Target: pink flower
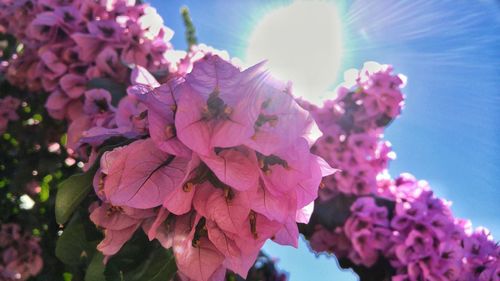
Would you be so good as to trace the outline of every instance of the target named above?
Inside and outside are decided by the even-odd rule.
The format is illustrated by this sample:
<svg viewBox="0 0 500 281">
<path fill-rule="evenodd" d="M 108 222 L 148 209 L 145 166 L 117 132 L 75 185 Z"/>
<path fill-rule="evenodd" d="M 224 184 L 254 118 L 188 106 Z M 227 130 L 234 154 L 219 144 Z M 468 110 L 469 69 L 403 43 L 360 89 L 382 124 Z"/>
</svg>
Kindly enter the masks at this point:
<svg viewBox="0 0 500 281">
<path fill-rule="evenodd" d="M 101 41 L 108 43 L 116 44 L 120 43 L 121 39 L 121 34 L 123 33 L 122 28 L 115 20 L 95 20 L 88 23 L 87 27 L 90 34 Z"/>
<path fill-rule="evenodd" d="M 351 237 L 353 248 L 360 259 L 359 263 L 360 263 L 368 267 L 372 266 L 377 260 L 379 255 L 378 250 L 371 246 L 371 238 L 372 234 L 370 230 L 364 229 L 354 233 Z"/>
<path fill-rule="evenodd" d="M 84 62 L 89 62 L 93 61 L 95 57 L 99 54 L 105 44 L 100 40 L 100 39 L 93 35 L 84 33 L 75 33 L 70 36 L 76 43 L 79 48 L 79 58 Z"/>
<path fill-rule="evenodd" d="M 78 31 L 82 30 L 83 25 L 82 16 L 77 9 L 76 5 L 72 6 L 65 6 L 57 7 L 54 11 L 54 13 L 57 18 L 59 22 L 60 28 L 68 34 Z"/>
<path fill-rule="evenodd" d="M 105 237 L 97 247 L 104 255 L 109 256 L 116 254 L 125 243 L 127 241 L 131 238 L 134 233 L 140 226 L 144 218 L 145 219 L 154 216 L 155 214 L 151 209 L 147 210 L 140 210 L 127 207 L 114 206 L 109 204 L 103 204 L 100 206 L 95 208 L 91 213 L 90 218 L 93 223 L 105 229 L 104 233 Z"/>
<path fill-rule="evenodd" d="M 172 190 L 180 186 L 185 175 L 187 166 L 189 159 L 174 156 L 157 149 L 152 141 L 150 139 L 136 141 L 121 150 L 121 154 L 114 160 L 113 164 L 110 168 L 104 184 L 104 189 L 106 196 L 113 205 L 126 205 L 135 208 L 147 209 L 162 205 L 165 198 Z"/>
<path fill-rule="evenodd" d="M 206 54 L 194 63 L 191 73 L 184 78 L 175 75 L 167 77 L 166 83 L 161 84 L 143 66 L 133 68 L 128 95 L 120 100 L 117 109 L 111 107 L 111 95 L 105 90 L 88 90 L 81 99 L 83 114 L 75 116 L 68 132 L 68 145 L 77 148 L 83 144 L 90 145 L 92 153 L 88 161 L 95 161 L 98 147 L 107 138 L 118 136 L 130 138 L 131 144 L 103 153 L 93 184 L 102 205 L 92 210 L 92 221 L 104 229 L 105 238 L 97 248 L 108 256 L 116 254 L 137 229 L 142 228 L 150 239 L 158 239 L 165 248 L 173 248 L 180 274 L 190 280 L 219 280 L 227 268 L 245 277 L 266 240 L 271 239 L 280 244 L 298 246 L 298 222 L 305 223 L 309 221 L 322 178 L 335 171 L 319 157 L 310 153 L 310 147 L 318 135 L 312 134 L 316 126 L 311 115 L 297 104 L 284 84 L 278 84 L 258 65 L 244 71 L 215 55 Z M 136 64 L 158 62 L 152 69 L 161 69 L 165 61 L 156 58 L 162 51 L 149 55 L 150 42 L 148 36 L 158 32 L 154 40 L 166 35 L 163 29 L 145 20 L 139 26 L 133 22 L 141 13 L 129 12 L 114 23 L 112 18 L 88 24 L 89 34 L 83 32 L 71 35 L 81 50 L 79 59 L 87 66 L 85 79 L 105 75 L 118 79 L 122 77 L 116 66 L 120 64 L 116 57 L 131 59 Z M 54 78 L 69 94 L 73 89 L 73 70 L 65 79 Z M 60 111 L 68 101 L 61 94 L 52 98 L 50 105 Z M 107 13 L 94 7 L 84 6 L 89 13 Z M 158 50 L 168 50 L 168 43 L 157 45 Z M 116 9 L 127 11 L 126 5 L 118 5 Z M 97 55 L 101 61 L 88 65 Z M 63 57 L 64 61 L 72 61 L 69 53 Z"/>
<path fill-rule="evenodd" d="M 346 257 L 352 250 L 352 246 L 350 240 L 346 237 L 341 227 L 335 228 L 332 232 L 318 225 L 317 229 L 315 231 L 309 240 L 311 247 L 314 251 L 318 253 L 322 252 L 333 253 L 338 257 Z"/>
<path fill-rule="evenodd" d="M 231 148 L 229 149 L 223 149 L 217 153 L 213 153 L 207 157 L 205 156 L 199 156 L 210 169 L 223 183 L 228 185 L 237 190 L 241 191 L 248 190 L 257 186 L 259 176 L 257 160 L 255 156 L 254 152 L 246 149 Z"/>
<path fill-rule="evenodd" d="M 108 46 L 103 49 L 96 57 L 96 65 L 100 73 L 107 75 L 116 79 L 119 81 L 123 80 L 126 76 L 126 68 L 122 65 L 117 52 L 115 48 Z"/>
<path fill-rule="evenodd" d="M 224 231 L 236 234 L 244 227 L 250 213 L 250 202 L 246 194 L 234 191 L 228 187 L 224 190 L 215 187 L 211 184 L 206 182 L 196 187 L 196 194 L 194 200 L 194 206 L 197 212 L 208 220 L 212 220 Z"/>
<path fill-rule="evenodd" d="M 189 156 L 191 152 L 177 137 L 174 118 L 177 109 L 176 94 L 174 90 L 182 81 L 181 79 L 174 79 L 161 86 L 151 74 L 141 67 L 136 67 L 132 73 L 133 83 L 137 85 L 128 89 L 129 94 L 132 95 L 145 105 L 148 110 L 147 117 L 149 128 L 149 132 L 152 139 L 159 148 L 164 151 L 175 155 L 184 156 Z"/>
<path fill-rule="evenodd" d="M 199 216 L 193 218 L 193 214 L 186 214 L 176 220 L 174 235 L 173 249 L 179 271 L 191 279 L 202 281 L 213 280 L 211 278 L 216 272 L 222 264 L 224 259 L 223 255 L 206 236 L 207 235 Z"/>
<path fill-rule="evenodd" d="M 259 163 L 261 175 L 268 191 L 279 197 L 285 194 L 295 193 L 296 203 L 299 208 L 303 207 L 313 201 L 317 196 L 317 188 L 320 182 L 307 182 L 312 178 L 319 178 L 315 175 L 313 176 L 314 171 L 318 172 L 320 169 L 318 165 L 318 159 L 314 156 L 310 154 L 307 142 L 300 137 L 295 143 L 287 147 L 282 148 L 274 154 L 267 156 L 259 154 Z M 324 176 L 334 171 L 329 171 L 321 174 Z M 296 152 L 291 155 L 290 151 Z"/>
<path fill-rule="evenodd" d="M 52 52 L 48 50 L 41 50 L 40 58 L 43 64 L 42 63 L 43 68 L 39 70 L 41 75 L 42 75 L 46 78 L 52 80 L 63 75 L 66 71 L 67 70 L 67 66 L 59 60 L 59 58 Z"/>
<path fill-rule="evenodd" d="M 148 121 L 145 115 L 146 113 L 146 108 L 144 104 L 140 103 L 138 99 L 133 96 L 126 96 L 120 100 L 116 114 L 115 119 L 117 127 L 127 132 L 132 132 L 136 135 L 140 135 L 145 134 L 148 130 Z"/>
<path fill-rule="evenodd" d="M 63 92 L 59 90 L 54 90 L 49 96 L 45 104 L 46 109 L 47 108 L 48 112 L 52 118 L 58 119 L 62 119 L 65 117 L 67 104 L 68 104 L 70 99 Z"/>
<path fill-rule="evenodd" d="M 52 39 L 57 31 L 58 18 L 54 12 L 44 12 L 37 15 L 36 17 L 31 23 L 28 31 L 30 35 L 38 40 L 43 41 L 48 41 Z"/>
<path fill-rule="evenodd" d="M 315 123 L 313 118 L 310 113 L 297 104 L 291 93 L 291 84 L 286 84 L 271 77 L 269 73 L 261 72 L 254 77 L 250 77 L 252 81 L 248 83 L 247 91 L 260 93 L 256 102 L 260 105 L 260 113 L 254 125 L 255 131 L 254 135 L 245 144 L 266 156 L 276 152 L 281 148 L 293 145 L 295 140 L 299 137 L 304 137 L 311 146 L 321 134 Z"/>
<path fill-rule="evenodd" d="M 231 59 L 227 51 L 218 50 L 202 43 L 200 44 L 191 46 L 189 52 L 183 54 L 179 60 L 176 67 L 176 71 L 179 75 L 183 76 L 192 71 L 193 65 L 196 62 L 202 59 L 207 55 L 216 55 L 225 60 L 230 62 L 239 68 L 241 64 L 237 59 L 233 58 Z"/>
<path fill-rule="evenodd" d="M 105 203 L 100 206 L 95 208 L 91 213 L 90 218 L 92 222 L 101 227 L 112 230 L 121 230 L 140 223 L 142 219 L 146 218 L 153 217 L 155 214 L 152 209 L 135 209 L 128 207 L 113 206 Z"/>
<path fill-rule="evenodd" d="M 257 119 L 259 106 L 255 101 L 256 97 L 254 93 L 245 90 L 240 82 L 244 76 L 252 75 L 253 69 L 241 73 L 236 67 L 216 56 L 206 55 L 204 59 L 196 62 L 191 73 L 187 75 L 186 82 L 177 88 L 179 97 L 176 114 L 175 123 L 178 137 L 183 143 L 194 151 L 202 155 L 209 155 L 214 147 L 229 147 L 241 145 L 254 134 L 253 125 Z"/>
<path fill-rule="evenodd" d="M 107 112 L 112 109 L 111 102 L 111 94 L 107 90 L 97 89 L 93 89 L 85 92 L 84 112 L 88 115 L 92 116 L 101 113 Z"/>
<path fill-rule="evenodd" d="M 189 212 L 192 208 L 192 204 L 195 192 L 194 184 L 202 180 L 196 177 L 203 177 L 202 171 L 204 167 L 199 159 L 196 155 L 193 155 L 186 168 L 186 172 L 184 177 L 182 181 L 182 185 L 180 185 L 173 189 L 165 198 L 162 206 L 174 214 L 178 215 L 182 215 Z"/>
<path fill-rule="evenodd" d="M 87 79 L 83 76 L 75 74 L 67 74 L 60 78 L 60 84 L 61 88 L 66 94 L 68 96 L 72 99 L 74 99 L 78 98 L 83 94 L 86 89 Z"/>
<path fill-rule="evenodd" d="M 85 115 L 83 115 L 73 121 L 70 125 L 67 132 L 67 147 L 73 149 L 77 149 L 84 132 L 88 130 L 92 127 L 92 118 L 89 117 Z"/>
</svg>

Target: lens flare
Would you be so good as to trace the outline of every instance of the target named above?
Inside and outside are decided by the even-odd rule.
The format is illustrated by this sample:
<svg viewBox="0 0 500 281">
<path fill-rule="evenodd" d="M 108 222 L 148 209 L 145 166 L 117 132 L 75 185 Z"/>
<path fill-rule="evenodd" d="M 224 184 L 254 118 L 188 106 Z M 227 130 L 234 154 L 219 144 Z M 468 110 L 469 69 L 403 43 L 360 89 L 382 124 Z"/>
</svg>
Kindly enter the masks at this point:
<svg viewBox="0 0 500 281">
<path fill-rule="evenodd" d="M 315 103 L 320 101 L 327 96 L 327 90 L 336 82 L 341 60 L 342 46 L 341 21 L 336 6 L 332 3 L 316 1 L 297 1 L 287 6 L 275 9 L 263 17 L 251 34 L 246 53 L 246 62 L 250 64 L 264 60 L 268 60 L 268 66 L 274 75 L 281 79 L 293 81 L 295 95 L 303 97 Z"/>
</svg>

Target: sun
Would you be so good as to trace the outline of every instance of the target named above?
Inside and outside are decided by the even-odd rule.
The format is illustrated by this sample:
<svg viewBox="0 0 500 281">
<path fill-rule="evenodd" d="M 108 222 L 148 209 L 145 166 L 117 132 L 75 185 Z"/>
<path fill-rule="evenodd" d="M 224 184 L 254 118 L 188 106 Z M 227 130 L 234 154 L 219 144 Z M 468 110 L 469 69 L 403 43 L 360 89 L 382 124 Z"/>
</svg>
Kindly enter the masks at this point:
<svg viewBox="0 0 500 281">
<path fill-rule="evenodd" d="M 267 65 L 273 74 L 283 80 L 289 80 L 293 82 L 295 95 L 306 99 L 314 103 L 318 103 L 332 94 L 326 91 L 336 82 L 342 55 L 342 45 L 341 22 L 337 9 L 333 3 L 322 1 L 296 1 L 289 5 L 278 8 L 265 15 L 256 26 L 251 34 L 247 47 L 245 60 L 248 64 L 268 60 Z"/>
</svg>

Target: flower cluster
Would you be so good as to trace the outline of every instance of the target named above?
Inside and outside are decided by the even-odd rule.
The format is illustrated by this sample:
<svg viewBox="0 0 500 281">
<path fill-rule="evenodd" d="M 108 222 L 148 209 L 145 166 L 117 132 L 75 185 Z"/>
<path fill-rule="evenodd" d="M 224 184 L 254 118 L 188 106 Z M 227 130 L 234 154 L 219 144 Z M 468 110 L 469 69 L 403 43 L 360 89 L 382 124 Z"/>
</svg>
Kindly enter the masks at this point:
<svg viewBox="0 0 500 281">
<path fill-rule="evenodd" d="M 458 278 L 462 280 L 472 280 L 476 278 L 480 280 L 500 280 L 500 246 L 493 239 L 492 235 L 486 228 L 478 227 L 471 233 L 467 233 L 467 237 L 464 241 L 465 259 L 465 267 L 462 272 L 464 275 Z"/>
<path fill-rule="evenodd" d="M 164 248 L 173 250 L 181 280 L 223 280 L 227 270 L 244 277 L 284 280 L 286 276 L 262 267 L 248 273 L 267 238 L 284 245 L 297 246 L 298 232 L 297 223 L 308 223 L 319 191 L 319 204 L 329 204 L 332 199 L 350 197 L 342 222 L 334 228 L 318 225 L 310 238 L 313 250 L 332 252 L 356 265 L 371 268 L 384 259 L 390 266 L 393 280 L 498 280 L 500 275 L 499 248 L 485 229 L 472 230 L 468 222 L 453 217 L 448 203 L 435 197 L 427 184 L 405 173 L 395 180 L 387 174 L 388 161 L 395 158 L 389 142 L 382 139 L 383 129 L 401 113 L 405 77 L 393 74 L 390 66 L 367 63 L 361 71 L 349 71 L 335 98 L 318 107 L 294 99 L 290 84 L 275 80 L 259 64 L 244 70 L 225 53 L 202 45 L 194 46 L 189 53 L 174 51 L 169 41 L 173 34 L 153 8 L 134 0 L 0 0 L 0 32 L 14 35 L 19 42 L 17 52 L 0 65 L 1 71 L 14 86 L 49 93 L 45 106 L 52 118 L 68 120 L 67 143 L 68 153 L 76 152 L 86 163 L 85 171 L 99 166 L 93 178 L 94 191 L 100 200 L 90 206 L 90 220 L 104 232 L 104 239 L 97 247 L 109 261 L 140 228 L 150 240 L 157 239 Z M 0 280 L 25 280 L 41 271 L 42 263 L 37 239 L 22 233 L 17 224 L 3 224 L 0 230 Z M 7 96 L 0 100 L 0 134 L 4 131 L 9 121 L 18 119 L 19 99 Z M 34 180 L 27 188 L 41 194 L 40 184 Z M 59 144 L 48 146 L 49 152 L 59 151 Z M 115 145 L 113 150 L 101 153 L 109 147 L 103 144 Z M 51 177 L 42 177 L 46 187 Z M 341 168 L 336 174 L 331 167 Z"/>
<path fill-rule="evenodd" d="M 0 98 L 0 134 L 2 134 L 7 128 L 8 122 L 10 121 L 14 121 L 19 119 L 19 117 L 16 112 L 21 103 L 22 102 L 18 99 L 11 96 L 7 96 L 3 98 Z"/>
<path fill-rule="evenodd" d="M 426 181 L 418 181 L 409 174 L 404 174 L 395 180 L 381 180 L 379 184 L 383 191 L 381 195 L 394 202 L 394 208 L 389 209 L 385 206 L 377 206 L 373 197 L 360 197 L 351 206 L 351 214 L 342 227 L 337 227 L 333 232 L 322 227 L 311 237 L 311 246 L 316 250 L 333 252 L 339 257 L 346 257 L 355 264 L 370 267 L 381 257 L 387 259 L 396 272 L 392 280 L 496 280 L 500 271 L 500 247 L 495 243 L 487 230 L 481 228 L 473 232 L 469 222 L 454 218 L 447 202 L 435 197 Z M 342 249 L 351 249 L 343 252 Z"/>
<path fill-rule="evenodd" d="M 174 78 L 163 84 L 158 83 L 146 70 L 138 67 L 132 75 L 136 85 L 128 89 L 129 96 L 140 104 L 138 113 L 148 134 L 136 141 L 103 154 L 100 160 L 100 167 L 94 179 L 94 188 L 102 203 L 92 207 L 91 221 L 104 229 L 105 238 L 97 248 L 107 256 L 115 254 L 137 229 L 142 227 L 151 239 L 157 238 L 165 248 L 173 248 L 180 274 L 192 280 L 221 280 L 227 269 L 245 277 L 267 238 L 281 244 L 297 246 L 298 234 L 297 222 L 307 223 L 309 219 L 322 177 L 334 171 L 320 158 L 310 153 L 310 147 L 317 136 L 317 128 L 312 116 L 295 102 L 289 85 L 273 79 L 259 64 L 243 71 L 215 54 L 208 53 L 192 64 L 192 71 L 183 78 Z"/>
<path fill-rule="evenodd" d="M 346 81 L 337 91 L 337 97 L 333 100 L 327 100 L 321 108 L 303 102 L 304 106 L 311 111 L 323 134 L 313 148 L 313 152 L 321 156 L 333 167 L 339 168 L 339 172 L 325 179 L 325 187 L 320 194 L 321 198 L 326 200 L 339 193 L 362 195 L 370 194 L 375 191 L 376 181 L 376 176 L 387 168 L 388 161 L 396 157 L 389 142 L 381 140 L 383 129 L 388 123 L 399 115 L 403 102 L 403 96 L 401 92 L 405 79 L 402 75 L 393 75 L 391 66 L 366 63 L 363 69 L 359 72 L 353 71 L 348 72 L 353 81 Z"/>
<path fill-rule="evenodd" d="M 311 115 L 297 104 L 292 96 L 290 85 L 275 80 L 258 65 L 244 71 L 227 54 L 202 45 L 196 46 L 179 61 L 181 52 L 174 51 L 168 41 L 172 35 L 154 9 L 134 1 L 67 1 L 23 0 L 1 2 L 0 28 L 14 35 L 22 44 L 23 51 L 13 56 L 6 67 L 7 77 L 12 84 L 34 91 L 42 90 L 50 94 L 45 105 L 52 118 L 68 120 L 67 147 L 85 160 L 88 168 L 97 160 L 100 167 L 94 178 L 94 187 L 101 201 L 91 206 L 91 220 L 104 230 L 105 238 L 97 248 L 108 257 L 117 253 L 125 242 L 141 227 L 151 239 L 158 239 L 165 248 L 173 248 L 180 274 L 184 279 L 201 280 L 220 280 L 228 269 L 245 277 L 264 242 L 271 238 L 278 243 L 297 246 L 298 233 L 297 222 L 308 222 L 322 177 L 334 172 L 322 159 L 310 153 L 310 147 L 319 135 L 319 131 Z M 130 144 L 99 155 L 100 145 L 112 137 L 128 138 Z M 117 94 L 111 88 L 125 88 L 130 85 L 136 85 Z M 111 81 L 111 87 L 102 86 Z"/>
<path fill-rule="evenodd" d="M 148 122 L 143 113 L 146 109 L 145 103 L 140 101 L 138 97 L 134 95 L 127 95 L 121 98 L 115 108 L 112 103 L 112 95 L 107 90 L 101 89 L 96 89 L 85 91 L 85 102 L 83 108 L 85 114 L 73 122 L 68 130 L 68 144 L 71 149 L 77 149 L 83 145 L 90 145 L 93 149 L 90 158 L 92 161 L 97 154 L 96 148 L 108 138 L 119 136 L 129 138 L 147 135 L 149 133 L 147 127 Z M 171 74 L 165 81 L 174 81 L 183 77 L 192 70 L 193 64 L 197 61 L 201 59 L 207 54 L 215 54 L 224 59 L 230 61 L 235 65 L 240 65 L 237 59 L 230 59 L 227 52 L 217 50 L 202 44 L 191 47 L 190 51 L 186 53 L 176 66 L 177 72 Z M 148 84 L 152 83 L 159 86 L 156 77 L 143 74 L 150 71 L 140 65 L 132 69 L 130 83 L 134 85 L 139 84 Z M 154 133 L 152 136 L 155 140 L 159 137 Z M 90 160 L 88 164 L 93 164 Z M 165 138 L 162 134 L 161 138 Z"/>
<path fill-rule="evenodd" d="M 43 90 L 51 94 L 45 104 L 49 114 L 56 119 L 68 119 L 72 124 L 71 132 L 69 147 L 73 149 L 82 132 L 94 126 L 115 126 L 113 117 L 104 118 L 100 111 L 111 111 L 102 106 L 97 109 L 88 107 L 89 99 L 111 99 L 107 94 L 85 91 L 89 88 L 99 88 L 105 79 L 118 84 L 128 85 L 131 65 L 140 65 L 155 73 L 160 73 L 164 76 L 176 70 L 175 54 L 169 41 L 174 32 L 164 26 L 162 19 L 153 8 L 145 4 L 139 4 L 134 1 L 64 1 L 23 0 L 19 1 L 3 1 L 0 5 L 0 25 L 5 31 L 15 35 L 23 45 L 23 53 L 14 55 L 7 69 L 7 77 L 12 84 L 21 87 L 27 87 L 32 91 Z"/>
<path fill-rule="evenodd" d="M 388 229 L 389 223 L 387 218 L 388 212 L 386 208 L 377 206 L 374 199 L 370 197 L 361 197 L 355 201 L 350 208 L 352 213 L 345 223 L 344 228 L 345 235 L 349 240 L 351 244 L 349 254 L 349 259 L 358 264 L 362 264 L 368 266 L 372 266 L 377 261 L 379 252 L 383 252 L 388 249 L 389 241 L 388 237 L 392 234 Z"/>
<path fill-rule="evenodd" d="M 23 233 L 19 225 L 12 223 L 0 225 L 0 280 L 7 281 L 22 280 L 27 280 L 32 276 L 36 275 L 42 270 L 43 262 L 41 255 L 41 250 L 38 239 L 32 236 L 27 233 Z"/>
<path fill-rule="evenodd" d="M 480 229 L 474 233 L 468 222 L 456 218 L 452 215 L 448 202 L 435 197 L 426 181 L 418 181 L 410 174 L 403 174 L 396 179 L 391 179 L 387 172 L 388 161 L 395 157 L 387 141 L 382 140 L 383 128 L 400 113 L 402 102 L 401 87 L 404 83 L 404 77 L 391 74 L 392 67 L 368 64 L 359 72 L 351 73 L 354 81 L 345 83 L 356 88 L 339 87 L 337 99 L 325 102 L 322 108 L 307 105 L 316 119 L 324 135 L 314 146 L 314 151 L 342 170 L 326 179 L 319 203 L 328 204 L 334 197 L 350 198 L 354 201 L 345 211 L 348 215 L 339 226 L 317 224 L 309 240 L 314 251 L 334 253 L 337 257 L 347 259 L 354 265 L 370 268 L 381 260 L 386 260 L 391 268 L 392 280 L 497 280 L 500 273 L 499 248 L 487 231 Z"/>
<path fill-rule="evenodd" d="M 439 280 L 494 280 L 500 276 L 500 248 L 494 241 L 488 231 L 479 229 L 474 232 L 471 228 L 470 222 L 455 218 L 449 208 L 451 204 L 434 196 L 427 182 L 417 180 L 409 174 L 404 174 L 392 181 L 381 180 L 381 195 L 390 193 L 395 202 L 394 213 L 390 221 L 390 229 L 392 233 L 390 239 L 391 247 L 385 254 L 398 273 L 394 280 L 416 280 L 420 279 Z"/>
</svg>

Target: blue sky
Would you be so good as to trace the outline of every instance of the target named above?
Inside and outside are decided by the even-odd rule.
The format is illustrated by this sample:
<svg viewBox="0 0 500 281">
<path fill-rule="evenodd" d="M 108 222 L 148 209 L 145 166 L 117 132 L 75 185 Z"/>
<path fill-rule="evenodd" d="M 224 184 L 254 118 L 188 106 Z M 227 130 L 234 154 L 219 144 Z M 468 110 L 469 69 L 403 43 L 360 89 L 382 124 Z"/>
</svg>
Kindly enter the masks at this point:
<svg viewBox="0 0 500 281">
<path fill-rule="evenodd" d="M 355 1 L 329 1 L 337 6 L 342 24 L 342 33 L 344 54 L 340 63 L 340 71 L 361 67 L 364 61 L 371 60 L 394 65 L 396 71 L 408 75 L 408 84 L 404 91 L 407 97 L 406 106 L 402 116 L 394 122 L 386 132 L 386 138 L 391 141 L 398 157 L 390 166 L 391 175 L 396 175 L 401 172 L 411 172 L 419 178 L 428 180 L 438 195 L 452 201 L 454 214 L 459 217 L 471 219 L 474 226 L 484 225 L 492 231 L 498 241 L 500 234 L 500 18 L 500 3 L 494 0 L 412 1 L 383 0 L 379 1 L 359 0 Z M 165 1 L 155 0 L 150 2 L 164 18 L 165 24 L 177 32 L 172 41 L 176 48 L 185 50 L 184 28 L 178 11 L 182 5 L 188 6 L 195 24 L 199 41 L 220 49 L 225 49 L 233 56 L 244 58 L 250 35 L 261 19 L 278 7 L 289 5 L 291 1 L 185 1 L 175 0 Z M 308 252 L 306 244 L 302 243 L 299 250 L 267 244 L 265 250 L 280 260 L 280 266 L 290 272 L 291 281 L 304 280 L 356 280 L 353 276 L 339 271 L 331 258 L 322 257 L 318 260 Z M 314 42 L 310 42 L 309 50 L 304 50 L 304 55 L 314 47 Z M 301 34 L 297 34 L 297 40 L 301 40 Z"/>
</svg>

